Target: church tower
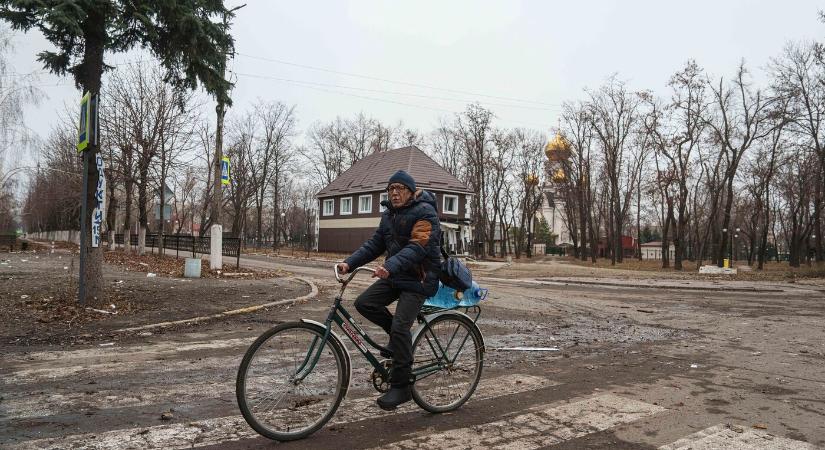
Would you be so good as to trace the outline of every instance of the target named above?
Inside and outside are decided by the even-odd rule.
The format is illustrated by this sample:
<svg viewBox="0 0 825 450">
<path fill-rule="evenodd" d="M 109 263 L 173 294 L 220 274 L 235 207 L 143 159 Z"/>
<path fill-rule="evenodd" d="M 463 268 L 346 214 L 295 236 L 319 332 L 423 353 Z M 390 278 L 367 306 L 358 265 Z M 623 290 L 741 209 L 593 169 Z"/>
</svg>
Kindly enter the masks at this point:
<svg viewBox="0 0 825 450">
<path fill-rule="evenodd" d="M 546 168 L 548 177 L 542 186 L 542 205 L 539 213 L 546 221 L 550 230 L 556 237 L 555 245 L 573 245 L 565 220 L 565 201 L 560 189 L 567 180 L 567 176 L 565 172 L 565 163 L 569 160 L 571 151 L 569 142 L 561 135 L 557 133 L 555 137 L 545 146 L 545 154 L 547 158 Z"/>
</svg>

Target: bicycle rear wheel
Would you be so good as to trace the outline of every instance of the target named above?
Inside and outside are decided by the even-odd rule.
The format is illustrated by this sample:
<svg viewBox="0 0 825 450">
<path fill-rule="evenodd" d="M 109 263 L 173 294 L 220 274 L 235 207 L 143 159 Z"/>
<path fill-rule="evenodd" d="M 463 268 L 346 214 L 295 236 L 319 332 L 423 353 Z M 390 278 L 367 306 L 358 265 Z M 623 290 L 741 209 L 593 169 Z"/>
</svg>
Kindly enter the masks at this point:
<svg viewBox="0 0 825 450">
<path fill-rule="evenodd" d="M 480 334 L 471 320 L 459 314 L 445 314 L 430 321 L 428 326 L 418 334 L 413 344 L 414 350 L 413 372 L 417 374 L 415 382 L 412 387 L 413 400 L 422 408 L 433 413 L 442 413 L 457 409 L 467 401 L 476 389 L 481 376 L 483 365 L 483 342 Z"/>
<path fill-rule="evenodd" d="M 349 384 L 349 372 L 346 368 L 344 350 L 333 338 L 323 341 L 324 327 L 299 322 L 279 325 L 267 331 L 256 340 L 246 352 L 239 368 L 236 384 L 236 394 L 239 407 L 244 418 L 255 431 L 268 438 L 281 441 L 301 439 L 320 429 L 334 414 L 345 395 Z M 320 345 L 323 345 L 319 359 L 310 373 L 300 381 L 295 381 L 295 376 L 307 360 L 316 354 Z"/>
</svg>

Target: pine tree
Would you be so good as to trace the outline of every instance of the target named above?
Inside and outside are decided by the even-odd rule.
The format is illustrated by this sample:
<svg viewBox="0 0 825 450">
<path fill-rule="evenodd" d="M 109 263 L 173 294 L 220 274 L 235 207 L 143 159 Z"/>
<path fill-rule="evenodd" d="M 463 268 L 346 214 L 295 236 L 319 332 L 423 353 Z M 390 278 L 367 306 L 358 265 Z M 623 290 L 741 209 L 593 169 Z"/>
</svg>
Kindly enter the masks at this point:
<svg viewBox="0 0 825 450">
<path fill-rule="evenodd" d="M 166 71 L 166 80 L 177 89 L 195 89 L 200 85 L 221 104 L 230 105 L 229 91 L 232 85 L 224 77 L 227 56 L 234 51 L 234 41 L 229 32 L 229 26 L 234 10 L 227 9 L 222 0 L 37 0 L 0 0 L 0 19 L 9 23 L 13 29 L 22 31 L 39 30 L 57 49 L 38 53 L 38 59 L 48 71 L 61 76 L 72 76 L 76 86 L 82 92 L 101 93 L 101 76 L 107 67 L 104 60 L 105 54 L 124 52 L 139 46 L 147 49 L 158 58 Z M 90 248 L 91 227 L 87 227 L 86 247 L 81 249 L 86 259 L 85 270 L 80 274 L 86 285 L 85 297 L 80 298 L 81 303 L 88 300 L 100 304 L 104 301 L 102 287 L 102 248 Z M 89 205 L 93 205 L 98 171 L 94 162 L 98 153 L 98 146 L 90 145 L 84 153 L 89 181 L 85 194 Z M 81 220 L 91 223 L 92 207 Z"/>
</svg>

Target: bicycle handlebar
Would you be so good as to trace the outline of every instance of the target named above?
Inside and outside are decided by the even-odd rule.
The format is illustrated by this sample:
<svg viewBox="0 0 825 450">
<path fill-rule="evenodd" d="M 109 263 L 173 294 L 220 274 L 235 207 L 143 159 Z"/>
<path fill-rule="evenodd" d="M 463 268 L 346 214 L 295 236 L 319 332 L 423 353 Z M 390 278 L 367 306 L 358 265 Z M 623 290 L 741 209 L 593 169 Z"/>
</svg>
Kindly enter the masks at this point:
<svg viewBox="0 0 825 450">
<path fill-rule="evenodd" d="M 376 269 L 366 266 L 359 267 L 350 272 L 350 276 L 345 280 L 341 277 L 338 266 L 339 262 L 334 265 L 334 270 L 335 276 L 338 282 L 344 284 L 348 283 L 359 271 L 365 270 L 370 272 L 374 274 Z"/>
</svg>

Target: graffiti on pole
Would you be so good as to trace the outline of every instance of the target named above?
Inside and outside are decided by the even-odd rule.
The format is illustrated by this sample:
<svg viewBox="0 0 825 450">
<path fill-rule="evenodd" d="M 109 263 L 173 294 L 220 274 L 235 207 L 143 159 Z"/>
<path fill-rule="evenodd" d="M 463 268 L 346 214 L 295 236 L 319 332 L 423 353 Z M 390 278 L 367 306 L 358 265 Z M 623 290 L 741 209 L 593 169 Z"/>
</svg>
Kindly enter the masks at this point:
<svg viewBox="0 0 825 450">
<path fill-rule="evenodd" d="M 105 219 L 105 195 L 106 183 L 104 175 L 104 162 L 101 154 L 96 154 L 96 164 L 99 174 L 94 198 L 95 202 L 95 207 L 92 216 L 92 240 L 91 245 L 95 248 L 99 247 L 101 239 L 101 232 L 103 223 Z"/>
</svg>

